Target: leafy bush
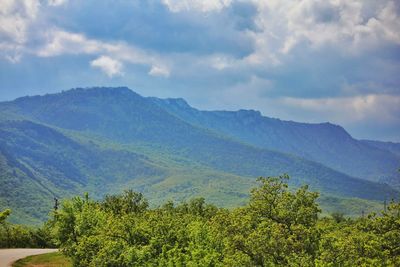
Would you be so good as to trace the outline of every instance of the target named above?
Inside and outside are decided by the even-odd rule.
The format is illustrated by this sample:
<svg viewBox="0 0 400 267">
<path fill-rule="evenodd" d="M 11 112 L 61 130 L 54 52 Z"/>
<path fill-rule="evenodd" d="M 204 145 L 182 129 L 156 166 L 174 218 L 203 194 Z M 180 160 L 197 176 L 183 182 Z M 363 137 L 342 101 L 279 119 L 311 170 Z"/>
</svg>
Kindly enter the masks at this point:
<svg viewBox="0 0 400 267">
<path fill-rule="evenodd" d="M 381 265 L 394 266 L 400 264 L 400 204 L 393 203 L 380 217 L 374 214 L 354 220 L 344 218 L 339 214 L 334 214 L 332 218 L 317 219 L 320 209 L 316 203 L 317 193 L 309 192 L 306 185 L 294 192 L 288 191 L 287 176 L 259 178 L 260 186 L 252 190 L 250 202 L 246 206 L 230 210 L 218 208 L 205 202 L 203 198 L 194 199 L 189 202 L 176 205 L 171 201 L 158 208 L 149 209 L 147 202 L 140 193 L 128 191 L 121 195 L 107 196 L 103 201 L 97 202 L 90 199 L 87 195 L 83 198 L 77 197 L 64 202 L 62 207 L 54 216 L 51 222 L 55 236 L 62 251 L 73 260 L 74 266 L 326 266 Z"/>
<path fill-rule="evenodd" d="M 53 240 L 51 236 L 51 232 L 48 223 L 39 228 L 32 228 L 27 226 L 12 224 L 6 222 L 7 217 L 11 214 L 11 210 L 6 210 L 0 213 L 0 248 L 46 248 L 55 246 Z"/>
</svg>

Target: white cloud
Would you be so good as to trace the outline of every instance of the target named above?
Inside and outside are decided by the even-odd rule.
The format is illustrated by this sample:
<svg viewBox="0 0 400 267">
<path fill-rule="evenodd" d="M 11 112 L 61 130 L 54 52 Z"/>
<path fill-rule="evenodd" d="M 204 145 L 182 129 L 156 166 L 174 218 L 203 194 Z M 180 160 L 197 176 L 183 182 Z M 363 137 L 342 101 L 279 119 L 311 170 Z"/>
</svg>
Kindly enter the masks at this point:
<svg viewBox="0 0 400 267">
<path fill-rule="evenodd" d="M 67 0 L 48 0 L 48 5 L 53 6 L 59 6 L 67 3 L 69 1 Z"/>
<path fill-rule="evenodd" d="M 303 112 L 308 111 L 314 112 L 329 118 L 334 121 L 346 124 L 350 122 L 354 122 L 366 120 L 375 121 L 381 123 L 400 123 L 400 119 L 398 115 L 400 112 L 400 96 L 392 95 L 386 95 L 370 94 L 368 95 L 349 97 L 328 98 L 316 99 L 294 98 L 283 98 L 279 100 L 280 103 L 289 107 L 299 109 Z"/>
<path fill-rule="evenodd" d="M 43 57 L 47 57 L 58 56 L 64 54 L 92 54 L 97 53 L 103 50 L 107 50 L 108 46 L 101 42 L 94 40 L 87 39 L 83 34 L 73 33 L 68 32 L 60 30 L 52 30 L 47 33 L 47 43 L 37 51 L 37 55 Z"/>
<path fill-rule="evenodd" d="M 392 43 L 400 44 L 400 16 L 396 12 L 396 5 L 394 1 L 389 1 L 382 10 L 378 13 L 377 18 L 372 18 L 367 22 L 365 31 L 369 33 L 379 40 L 384 39 L 394 42 Z"/>
<path fill-rule="evenodd" d="M 328 0 L 324 1 L 310 0 L 293 0 L 287 1 L 281 0 L 259 1 L 252 1 L 257 7 L 259 12 L 255 20 L 256 25 L 261 31 L 249 34 L 255 39 L 255 51 L 249 58 L 249 63 L 270 62 L 274 58 L 278 59 L 286 54 L 290 54 L 294 47 L 302 43 L 314 50 L 329 45 L 345 53 L 358 54 L 370 49 L 376 49 L 387 43 L 392 43 L 400 45 L 400 18 L 398 13 L 399 7 L 393 0 L 372 1 L 356 0 L 352 1 L 342 0 Z"/>
<path fill-rule="evenodd" d="M 229 6 L 231 4 L 232 0 L 162 0 L 162 3 L 166 5 L 172 12 L 191 11 L 191 10 L 196 11 L 204 12 L 219 11 L 225 7 Z"/>
<path fill-rule="evenodd" d="M 120 75 L 119 76 L 123 75 L 122 68 L 123 68 L 123 64 L 117 60 L 111 58 L 107 56 L 100 56 L 100 57 L 92 61 L 91 61 L 90 65 L 93 67 L 98 68 L 108 75 L 110 78 L 116 76 Z"/>
<path fill-rule="evenodd" d="M 151 68 L 149 72 L 150 75 L 167 77 L 171 74 L 169 68 L 163 63 L 164 59 L 157 55 L 127 44 L 122 42 L 110 43 L 88 38 L 83 34 L 67 32 L 62 30 L 54 29 L 47 33 L 47 43 L 36 52 L 37 55 L 43 57 L 49 57 L 58 56 L 66 54 L 78 54 L 105 55 L 121 62 L 144 65 Z"/>
<path fill-rule="evenodd" d="M 248 29 L 244 33 L 254 41 L 254 51 L 240 60 L 226 61 L 223 56 L 214 58 L 208 65 L 218 70 L 223 70 L 228 67 L 241 69 L 246 65 L 252 65 L 261 67 L 265 69 L 281 65 L 286 56 L 290 56 L 296 46 L 304 45 L 305 49 L 320 49 L 327 48 L 331 50 L 336 50 L 347 56 L 358 56 L 382 48 L 388 43 L 400 45 L 400 27 L 399 4 L 392 0 L 373 1 L 357 0 L 352 1 L 344 0 L 328 0 L 324 1 L 314 0 L 270 0 L 266 1 L 248 0 L 255 6 L 257 11 L 254 20 L 257 30 L 253 31 Z M 241 2 L 241 0 L 162 0 L 171 12 L 205 12 L 220 11 L 236 2 Z M 223 32 L 223 25 L 214 25 Z"/>
<path fill-rule="evenodd" d="M 150 75 L 154 76 L 169 77 L 170 73 L 169 69 L 165 67 L 159 66 L 152 66 L 149 72 Z"/>
<path fill-rule="evenodd" d="M 236 60 L 230 57 L 223 55 L 215 55 L 208 58 L 208 59 L 210 63 L 213 68 L 220 71 L 231 67 L 235 65 L 236 64 Z"/>
<path fill-rule="evenodd" d="M 0 47 L 2 47 L 0 54 L 8 59 L 12 62 L 18 62 L 25 44 L 28 39 L 30 25 L 36 20 L 39 9 L 40 3 L 38 0 L 4 0 L 0 2 Z"/>
</svg>

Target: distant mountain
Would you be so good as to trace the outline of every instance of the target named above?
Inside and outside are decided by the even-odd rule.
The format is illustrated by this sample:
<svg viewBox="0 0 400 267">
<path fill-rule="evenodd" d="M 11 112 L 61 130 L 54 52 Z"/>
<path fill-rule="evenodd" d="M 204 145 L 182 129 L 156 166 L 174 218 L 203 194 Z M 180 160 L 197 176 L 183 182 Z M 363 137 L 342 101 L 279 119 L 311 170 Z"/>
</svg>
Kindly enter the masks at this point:
<svg viewBox="0 0 400 267">
<path fill-rule="evenodd" d="M 13 101 L 0 103 L 0 208 L 12 207 L 18 216 L 16 220 L 33 222 L 43 219 L 50 208 L 54 197 L 60 198 L 87 191 L 96 198 L 112 192 L 119 192 L 129 187 L 144 192 L 155 204 L 167 199 L 182 200 L 201 194 L 214 203 L 225 206 L 241 205 L 246 200 L 247 194 L 256 177 L 287 173 L 292 176 L 291 185 L 309 184 L 311 189 L 321 191 L 325 196 L 327 203 L 333 203 L 332 198 L 356 198 L 377 201 L 397 196 L 399 192 L 387 185 L 350 176 L 318 163 L 296 156 L 263 148 L 229 134 L 196 124 L 168 110 L 158 102 L 165 101 L 142 97 L 127 88 L 93 88 L 69 90 L 58 94 L 20 98 Z M 248 111 L 240 111 L 241 121 L 252 121 L 247 116 Z"/>
<path fill-rule="evenodd" d="M 368 140 L 362 140 L 360 141 L 368 145 L 382 149 L 389 151 L 398 156 L 400 156 L 400 143 L 391 142 L 387 142 Z"/>
<path fill-rule="evenodd" d="M 372 147 L 374 147 L 383 150 L 388 151 L 397 156 L 397 158 L 400 158 L 400 143 L 390 142 L 386 142 L 367 140 L 362 140 L 361 142 Z M 398 164 L 398 166 L 396 174 L 392 175 L 383 176 L 383 179 L 380 180 L 383 181 L 389 184 L 398 189 L 400 189 L 400 164 Z"/>
<path fill-rule="evenodd" d="M 359 177 L 373 181 L 387 182 L 396 186 L 400 185 L 400 176 L 397 170 L 400 166 L 400 144 L 373 141 L 362 141 L 352 138 L 342 127 L 328 123 L 313 124 L 279 120 L 262 116 L 260 112 L 252 110 L 226 111 L 201 111 L 189 106 L 184 99 L 169 99 L 149 98 L 156 104 L 185 121 L 199 127 L 205 128 L 257 147 L 293 154 L 325 165 L 352 176 Z"/>
</svg>

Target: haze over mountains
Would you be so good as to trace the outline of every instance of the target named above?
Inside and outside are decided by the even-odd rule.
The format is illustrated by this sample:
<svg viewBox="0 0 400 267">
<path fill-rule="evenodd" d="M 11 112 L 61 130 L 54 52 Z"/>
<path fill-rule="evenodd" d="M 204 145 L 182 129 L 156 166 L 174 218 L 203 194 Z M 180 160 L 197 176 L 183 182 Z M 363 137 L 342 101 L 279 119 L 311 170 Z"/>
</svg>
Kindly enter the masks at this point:
<svg viewBox="0 0 400 267">
<path fill-rule="evenodd" d="M 202 111 L 192 108 L 182 99 L 164 99 L 152 98 L 154 102 L 180 118 L 195 125 L 222 133 L 257 147 L 288 153 L 321 163 L 332 168 L 356 177 L 361 177 L 365 179 L 396 184 L 397 170 L 399 163 L 398 152 L 400 151 L 399 144 L 386 142 L 368 141 L 360 141 L 353 138 L 340 126 L 329 123 L 312 124 L 281 120 L 262 116 L 260 112 L 252 110 L 226 111 Z"/>
<path fill-rule="evenodd" d="M 179 201 L 198 195 L 206 196 L 207 200 L 228 207 L 242 204 L 246 201 L 249 188 L 254 185 L 255 177 L 276 175 L 287 173 L 293 178 L 289 182 L 293 187 L 308 183 L 312 190 L 319 190 L 323 196 L 321 200 L 323 207 L 330 211 L 340 207 L 349 213 L 373 206 L 379 201 L 399 196 L 400 178 L 397 170 L 400 166 L 399 144 L 354 139 L 341 127 L 330 123 L 312 124 L 283 121 L 262 116 L 259 112 L 251 110 L 229 111 L 202 111 L 192 108 L 182 99 L 163 99 L 142 97 L 128 88 L 90 88 L 71 90 L 56 94 L 19 98 L 13 101 L 0 103 L 0 208 L 9 207 L 15 210 L 15 221 L 35 222 L 43 219 L 51 208 L 53 197 L 61 198 L 86 191 L 98 199 L 107 193 L 117 192 L 130 188 L 141 191 L 155 204 L 168 199 Z M 350 210 L 349 203 L 357 207 Z"/>
</svg>

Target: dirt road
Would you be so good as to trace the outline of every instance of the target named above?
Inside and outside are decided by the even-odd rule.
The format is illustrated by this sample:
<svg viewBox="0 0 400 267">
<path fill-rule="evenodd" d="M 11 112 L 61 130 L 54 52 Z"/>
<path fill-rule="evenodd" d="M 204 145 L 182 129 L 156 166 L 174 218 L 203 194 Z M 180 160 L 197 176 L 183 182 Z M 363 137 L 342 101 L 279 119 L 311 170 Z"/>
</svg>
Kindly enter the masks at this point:
<svg viewBox="0 0 400 267">
<path fill-rule="evenodd" d="M 41 254 L 53 252 L 57 251 L 57 249 L 0 249 L 0 267 L 7 267 L 11 266 L 12 263 L 19 259 L 24 258 L 28 256 Z"/>
</svg>

